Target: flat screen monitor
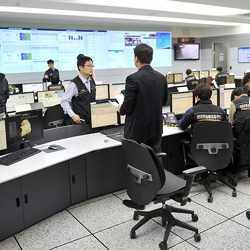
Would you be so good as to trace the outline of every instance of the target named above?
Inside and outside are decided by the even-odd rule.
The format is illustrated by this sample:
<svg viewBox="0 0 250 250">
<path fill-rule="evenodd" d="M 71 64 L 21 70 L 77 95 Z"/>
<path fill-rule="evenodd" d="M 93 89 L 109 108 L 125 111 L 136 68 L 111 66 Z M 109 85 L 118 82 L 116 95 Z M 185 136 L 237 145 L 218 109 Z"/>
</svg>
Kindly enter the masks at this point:
<svg viewBox="0 0 250 250">
<path fill-rule="evenodd" d="M 199 60 L 200 58 L 200 44 L 196 43 L 192 43 L 188 44 L 184 43 L 182 44 L 176 44 L 174 49 L 175 59 L 176 60 Z"/>
<path fill-rule="evenodd" d="M 7 141 L 6 130 L 6 126 L 5 119 L 0 119 L 0 154 L 6 150 L 7 148 Z"/>
<path fill-rule="evenodd" d="M 224 107 L 225 109 L 229 109 L 231 104 L 231 96 L 233 89 L 229 88 L 231 89 L 224 89 Z"/>
<path fill-rule="evenodd" d="M 57 91 L 40 91 L 42 92 L 38 92 L 38 102 L 43 104 L 44 108 L 50 107 L 60 104 L 60 99 L 61 101 L 59 94 L 58 95 Z M 62 93 L 63 95 L 63 92 Z"/>
<path fill-rule="evenodd" d="M 125 90 L 125 85 L 124 83 L 120 83 L 118 84 L 111 84 L 110 87 L 110 98 L 112 99 L 116 98 L 114 97 L 121 94 L 121 91 Z"/>
<path fill-rule="evenodd" d="M 200 71 L 193 71 L 193 74 L 197 80 L 200 79 Z"/>
<path fill-rule="evenodd" d="M 91 106 L 91 127 L 94 128 L 109 126 L 113 125 L 117 125 L 118 123 L 117 109 L 109 102 L 105 102 L 107 103 L 91 103 L 90 108 Z"/>
<path fill-rule="evenodd" d="M 235 82 L 235 75 L 228 75 L 227 79 L 227 83 L 230 84 L 234 84 Z"/>
<path fill-rule="evenodd" d="M 103 84 L 99 85 L 96 85 L 96 100 L 105 100 L 109 99 L 109 84 Z"/>
<path fill-rule="evenodd" d="M 23 84 L 23 93 L 32 92 L 37 93 L 35 92 L 42 91 L 43 91 L 43 83 L 26 83 L 28 84 Z"/>
<path fill-rule="evenodd" d="M 217 74 L 218 74 L 218 72 L 215 68 L 215 70 L 210 70 L 209 76 L 210 76 L 214 79 L 215 79 Z"/>
<path fill-rule="evenodd" d="M 200 71 L 200 79 L 204 78 L 208 78 L 209 76 L 209 71 L 208 70 L 206 71 Z"/>
<path fill-rule="evenodd" d="M 242 48 L 238 48 L 238 62 L 241 63 L 250 63 L 250 47 L 240 47 Z"/>
<path fill-rule="evenodd" d="M 180 83 L 184 82 L 183 73 L 178 73 L 174 74 L 174 83 Z"/>
<path fill-rule="evenodd" d="M 15 111 L 15 107 L 21 105 L 30 104 L 34 103 L 34 94 L 32 91 L 32 93 L 14 94 L 9 96 L 9 100 L 8 98 L 6 105 L 7 112 Z"/>
<path fill-rule="evenodd" d="M 173 84 L 174 82 L 174 74 L 170 73 L 171 74 L 167 74 L 167 83 L 169 84 Z"/>
<path fill-rule="evenodd" d="M 219 106 L 219 98 L 218 89 L 213 89 L 212 92 L 211 100 L 214 105 Z"/>
<path fill-rule="evenodd" d="M 42 111 L 41 109 L 39 110 L 35 110 L 19 113 L 13 116 L 7 117 L 6 120 L 6 130 L 8 150 L 9 152 L 20 149 L 21 144 L 26 141 L 29 141 L 31 144 L 43 138 L 43 128 L 42 115 Z"/>
<path fill-rule="evenodd" d="M 175 93 L 171 93 L 170 107 L 170 111 L 175 113 L 176 115 L 185 113 L 187 109 L 188 109 L 193 106 L 193 93 L 192 91 L 188 91 L 188 92 Z"/>
</svg>

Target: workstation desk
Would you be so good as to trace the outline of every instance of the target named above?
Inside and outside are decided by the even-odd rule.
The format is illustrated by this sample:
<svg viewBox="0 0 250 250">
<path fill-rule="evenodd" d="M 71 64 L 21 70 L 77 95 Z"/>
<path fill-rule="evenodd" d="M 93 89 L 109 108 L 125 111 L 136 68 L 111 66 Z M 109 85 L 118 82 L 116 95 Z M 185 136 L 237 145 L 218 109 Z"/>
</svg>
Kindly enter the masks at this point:
<svg viewBox="0 0 250 250">
<path fill-rule="evenodd" d="M 124 188 L 126 180 L 126 169 L 125 162 L 121 146 L 121 142 L 114 140 L 100 133 L 93 133 L 55 141 L 37 146 L 42 152 L 9 166 L 0 165 L 0 241 L 72 205 L 91 198 L 116 191 Z M 179 128 L 169 127 L 164 127 L 162 144 L 163 150 L 169 155 L 164 161 L 164 165 L 171 171 L 170 165 L 175 172 L 183 166 L 178 152 L 182 149 L 176 142 L 182 138 L 184 134 Z M 57 151 L 52 150 L 48 152 L 48 145 L 55 144 L 65 148 Z"/>
</svg>

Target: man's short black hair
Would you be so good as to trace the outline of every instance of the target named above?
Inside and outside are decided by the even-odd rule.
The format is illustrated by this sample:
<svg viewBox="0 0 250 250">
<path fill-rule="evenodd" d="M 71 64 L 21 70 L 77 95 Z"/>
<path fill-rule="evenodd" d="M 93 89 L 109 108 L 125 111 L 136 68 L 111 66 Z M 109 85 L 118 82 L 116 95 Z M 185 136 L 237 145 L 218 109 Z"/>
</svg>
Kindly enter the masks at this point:
<svg viewBox="0 0 250 250">
<path fill-rule="evenodd" d="M 80 70 L 79 66 L 80 67 L 81 66 L 83 67 L 87 61 L 91 61 L 93 64 L 93 61 L 91 57 L 86 56 L 82 54 L 79 54 L 77 57 L 77 65 L 79 72 Z"/>
<path fill-rule="evenodd" d="M 239 96 L 245 93 L 246 93 L 246 92 L 243 87 L 238 87 L 234 89 L 231 94 L 231 100 L 232 102 L 235 98 L 235 96 Z"/>
<path fill-rule="evenodd" d="M 192 70 L 191 69 L 187 69 L 186 71 L 186 75 L 190 75 L 192 72 Z"/>
<path fill-rule="evenodd" d="M 54 64 L 54 60 L 50 59 L 47 61 L 48 66 L 50 64 Z"/>
<path fill-rule="evenodd" d="M 197 97 L 201 100 L 205 101 L 210 100 L 210 99 L 212 95 L 212 91 L 211 86 L 210 86 L 207 84 L 198 84 L 195 89 L 194 92 L 195 97 Z"/>
<path fill-rule="evenodd" d="M 220 66 L 215 69 L 219 72 L 222 72 L 223 70 L 224 69 Z"/>
<path fill-rule="evenodd" d="M 244 92 L 249 95 L 247 96 L 250 96 L 250 82 L 249 82 L 245 84 L 243 88 L 244 88 Z"/>
<path fill-rule="evenodd" d="M 150 64 L 153 58 L 153 51 L 152 47 L 148 46 L 150 45 L 144 44 L 143 43 L 138 45 L 137 45 L 134 50 L 134 54 L 138 59 L 140 63 L 145 64 Z"/>
<path fill-rule="evenodd" d="M 244 85 L 249 82 L 250 82 L 250 72 L 247 72 L 244 76 L 243 81 L 243 85 Z"/>
</svg>

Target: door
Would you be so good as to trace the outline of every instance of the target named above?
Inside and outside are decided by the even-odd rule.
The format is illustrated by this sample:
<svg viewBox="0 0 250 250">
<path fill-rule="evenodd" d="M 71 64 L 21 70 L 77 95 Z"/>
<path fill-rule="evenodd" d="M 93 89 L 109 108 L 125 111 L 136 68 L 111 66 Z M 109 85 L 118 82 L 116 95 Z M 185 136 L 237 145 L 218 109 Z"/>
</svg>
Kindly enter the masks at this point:
<svg viewBox="0 0 250 250">
<path fill-rule="evenodd" d="M 214 47 L 213 51 L 214 55 L 214 62 L 213 64 L 214 68 L 221 67 L 222 67 L 224 71 L 227 71 L 227 49 L 224 43 L 214 43 Z"/>
<path fill-rule="evenodd" d="M 71 204 L 74 204 L 83 201 L 87 199 L 87 195 L 86 172 L 86 160 L 83 156 L 70 160 L 69 164 L 70 168 L 70 179 L 71 199 Z"/>
<path fill-rule="evenodd" d="M 70 205 L 70 198 L 69 175 L 69 170 L 68 163 L 60 163 L 60 164 L 50 167 L 35 173 L 29 175 L 23 178 L 22 183 L 24 210 L 24 223 L 26 227 L 31 225 L 38 221 L 47 217 L 55 213 L 64 209 Z"/>
<path fill-rule="evenodd" d="M 14 233 L 15 233 L 22 230 L 24 226 L 23 221 L 23 210 L 21 202 L 21 182 L 18 180 L 17 180 L 6 183 L 0 185 L 0 240 L 6 238 Z"/>
</svg>

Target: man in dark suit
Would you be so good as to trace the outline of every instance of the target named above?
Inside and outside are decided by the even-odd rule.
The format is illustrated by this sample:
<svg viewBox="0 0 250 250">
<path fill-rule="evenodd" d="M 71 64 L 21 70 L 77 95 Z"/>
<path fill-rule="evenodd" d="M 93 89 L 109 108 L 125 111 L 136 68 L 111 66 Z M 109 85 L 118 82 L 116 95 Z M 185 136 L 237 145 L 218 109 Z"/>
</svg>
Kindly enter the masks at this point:
<svg viewBox="0 0 250 250">
<path fill-rule="evenodd" d="M 54 61 L 51 59 L 47 61 L 47 62 L 49 69 L 45 71 L 43 79 L 43 82 L 50 82 L 54 85 L 58 84 L 60 80 L 58 68 L 57 70 L 54 66 Z"/>
<path fill-rule="evenodd" d="M 5 113 L 6 111 L 6 106 L 7 100 L 9 97 L 9 89 L 8 82 L 4 74 L 0 73 L 0 114 Z"/>
<path fill-rule="evenodd" d="M 128 139 L 132 139 L 140 143 L 144 143 L 152 147 L 156 151 L 160 150 L 162 131 L 162 104 L 166 101 L 167 91 L 167 82 L 165 76 L 153 69 L 150 65 L 153 58 L 153 50 L 148 44 L 139 44 L 134 50 L 134 59 L 135 65 L 138 69 L 138 71 L 128 76 L 126 80 L 124 101 L 120 109 L 120 115 L 126 115 L 124 134 L 124 137 Z"/>
<path fill-rule="evenodd" d="M 96 95 L 96 91 L 95 82 L 92 77 L 93 71 L 94 64 L 93 66 L 93 61 L 90 57 L 80 54 L 77 58 L 77 66 L 79 71 L 79 75 L 74 78 L 69 86 L 66 91 L 61 101 L 61 105 L 66 115 L 66 124 L 70 124 L 71 120 L 72 121 L 77 124 L 80 124 L 84 119 L 89 125 L 91 120 L 90 107 L 90 103 L 95 101 Z"/>
</svg>

